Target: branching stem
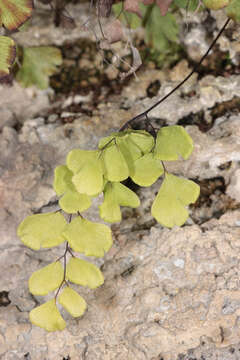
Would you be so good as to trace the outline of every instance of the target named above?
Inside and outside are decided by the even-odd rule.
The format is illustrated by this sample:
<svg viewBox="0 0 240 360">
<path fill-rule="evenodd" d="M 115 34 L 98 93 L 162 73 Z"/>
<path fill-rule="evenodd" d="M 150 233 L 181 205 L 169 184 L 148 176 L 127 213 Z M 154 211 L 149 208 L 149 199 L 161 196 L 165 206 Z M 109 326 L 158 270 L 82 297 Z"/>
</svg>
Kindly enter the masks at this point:
<svg viewBox="0 0 240 360">
<path fill-rule="evenodd" d="M 141 120 L 143 117 L 145 120 L 149 112 L 159 105 L 175 92 L 196 72 L 199 68 L 199 67 L 212 49 L 226 28 L 229 23 L 231 19 L 229 17 L 215 38 L 206 52 L 201 58 L 197 64 L 196 64 L 191 72 L 173 89 L 169 92 L 162 98 L 146 110 L 143 112 L 132 118 L 125 123 L 119 130 L 119 131 L 123 131 L 132 125 L 130 124 L 136 120 Z"/>
</svg>

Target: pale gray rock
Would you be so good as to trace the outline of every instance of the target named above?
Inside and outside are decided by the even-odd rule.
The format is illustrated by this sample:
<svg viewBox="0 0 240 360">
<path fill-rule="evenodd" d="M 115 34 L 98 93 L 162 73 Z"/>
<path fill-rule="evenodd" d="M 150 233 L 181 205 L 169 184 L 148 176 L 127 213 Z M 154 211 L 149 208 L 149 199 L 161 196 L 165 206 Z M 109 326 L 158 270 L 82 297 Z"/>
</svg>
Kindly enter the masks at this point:
<svg viewBox="0 0 240 360">
<path fill-rule="evenodd" d="M 207 345 L 201 345 L 204 338 L 208 339 L 208 346 L 214 348 L 217 353 L 222 354 L 226 347 L 239 342 L 239 328 L 236 324 L 240 315 L 239 288 L 229 288 L 229 282 L 240 275 L 240 268 L 238 259 L 240 231 L 238 224 L 240 220 L 240 211 L 224 215 L 220 220 L 213 220 L 206 224 L 203 231 L 197 226 L 178 228 L 170 230 L 153 227 L 147 235 L 140 237 L 138 231 L 122 247 L 117 238 L 114 247 L 106 257 L 103 269 L 105 280 L 105 285 L 94 291 L 79 290 L 88 302 L 88 312 L 80 319 L 68 319 L 68 326 L 64 331 L 56 333 L 47 333 L 40 329 L 29 324 L 26 311 L 19 312 L 16 307 L 28 310 L 31 305 L 23 290 L 18 296 L 10 291 L 11 305 L 6 309 L 0 308 L 0 325 L 2 337 L 2 360 L 8 360 L 13 353 L 20 357 L 27 353 L 36 360 L 45 358 L 49 360 L 69 356 L 71 360 L 86 359 L 152 359 L 177 360 L 179 354 L 187 353 L 190 348 L 194 352 L 203 354 Z M 26 267 L 22 265 L 18 271 L 18 276 L 23 279 L 26 275 Z"/>
<path fill-rule="evenodd" d="M 12 126 L 19 122 L 23 122 L 26 120 L 47 109 L 49 105 L 49 95 L 53 92 L 50 90 L 39 90 L 33 87 L 29 88 L 22 88 L 21 85 L 14 81 L 13 86 L 0 85 L 0 130 L 5 126 Z"/>
<path fill-rule="evenodd" d="M 236 96 L 240 96 L 240 78 L 236 75 L 229 76 L 228 78 L 220 77 L 215 78 L 214 76 L 209 75 L 197 82 L 195 82 L 194 91 L 195 89 L 195 94 L 189 98 L 188 96 L 180 96 L 185 94 L 184 89 L 180 89 L 172 95 L 158 107 L 152 110 L 148 115 L 150 117 L 166 120 L 169 125 L 176 124 L 181 119 L 191 113 L 195 114 L 202 110 L 206 110 L 212 108 L 215 104 L 230 100 Z M 174 88 L 179 82 L 174 83 L 170 82 L 164 82 L 161 87 L 157 96 L 151 99 L 147 98 L 138 102 L 137 109 L 139 113 L 145 110 L 154 104 L 158 100 L 162 98 Z M 193 88 L 192 83 L 190 88 Z"/>
</svg>

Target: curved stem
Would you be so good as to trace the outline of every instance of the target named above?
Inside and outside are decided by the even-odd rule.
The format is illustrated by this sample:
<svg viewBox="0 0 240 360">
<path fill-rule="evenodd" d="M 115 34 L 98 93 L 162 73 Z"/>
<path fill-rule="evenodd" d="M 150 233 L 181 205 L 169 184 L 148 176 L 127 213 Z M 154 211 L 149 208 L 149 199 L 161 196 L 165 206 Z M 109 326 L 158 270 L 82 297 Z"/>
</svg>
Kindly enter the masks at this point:
<svg viewBox="0 0 240 360">
<path fill-rule="evenodd" d="M 152 110 L 159 105 L 176 91 L 197 71 L 199 67 L 212 49 L 222 34 L 229 23 L 231 19 L 229 17 L 215 38 L 206 52 L 201 58 L 198 63 L 194 66 L 193 70 L 173 89 L 169 92 L 162 98 L 146 110 L 143 112 L 127 121 L 120 129 L 119 131 L 123 131 L 130 126 L 130 124 L 134 121 L 142 118 L 146 118 L 147 114 Z"/>
</svg>

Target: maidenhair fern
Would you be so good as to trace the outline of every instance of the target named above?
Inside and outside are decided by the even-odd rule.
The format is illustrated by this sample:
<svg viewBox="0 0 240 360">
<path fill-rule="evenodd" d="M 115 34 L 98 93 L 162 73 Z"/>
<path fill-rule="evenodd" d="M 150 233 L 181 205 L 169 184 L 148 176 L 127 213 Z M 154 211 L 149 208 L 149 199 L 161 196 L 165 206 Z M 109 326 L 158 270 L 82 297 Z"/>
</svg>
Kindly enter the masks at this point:
<svg viewBox="0 0 240 360">
<path fill-rule="evenodd" d="M 34 250 L 42 248 L 50 248 L 65 243 L 65 252 L 59 259 L 32 274 L 29 280 L 29 290 L 34 295 L 45 295 L 55 291 L 52 299 L 37 307 L 30 312 L 30 319 L 32 323 L 49 331 L 63 330 L 66 324 L 58 309 L 59 304 L 64 308 L 74 317 L 82 316 L 87 308 L 86 302 L 70 284 L 76 284 L 93 289 L 103 284 L 104 280 L 103 275 L 98 267 L 76 255 L 102 257 L 112 247 L 112 236 L 110 227 L 104 224 L 90 221 L 82 216 L 84 212 L 90 207 L 93 199 L 103 193 L 103 200 L 99 208 L 99 216 L 104 222 L 112 223 L 121 221 L 121 205 L 136 208 L 141 204 L 137 195 L 121 182 L 129 178 L 139 186 L 147 187 L 153 185 L 161 176 L 162 180 L 159 191 L 151 207 L 152 216 L 163 226 L 170 228 L 183 225 L 188 217 L 187 206 L 197 200 L 200 190 L 198 185 L 192 181 L 173 175 L 168 172 L 164 161 L 187 160 L 193 151 L 193 143 L 191 138 L 183 127 L 177 125 L 162 128 L 157 132 L 151 127 L 153 135 L 146 131 L 129 129 L 135 120 L 146 120 L 149 125 L 148 113 L 166 99 L 189 79 L 208 54 L 228 24 L 231 19 L 228 19 L 206 53 L 186 78 L 170 92 L 144 112 L 126 122 L 118 132 L 100 140 L 98 149 L 92 150 L 74 149 L 67 155 L 66 164 L 56 167 L 53 187 L 59 199 L 59 208 L 58 212 L 32 215 L 23 220 L 18 229 L 18 235 L 24 244 Z M 239 0 L 233 0 L 231 4 L 237 7 Z"/>
<path fill-rule="evenodd" d="M 112 247 L 112 236 L 110 227 L 104 224 L 90 221 L 83 217 L 83 213 L 91 206 L 92 199 L 103 193 L 103 200 L 99 208 L 99 215 L 106 222 L 112 223 L 121 221 L 121 206 L 136 208 L 141 204 L 138 196 L 121 182 L 130 177 L 137 185 L 146 187 L 150 186 L 162 177 L 163 181 L 157 196 L 152 205 L 152 215 L 162 225 L 171 228 L 176 225 L 182 226 L 188 217 L 187 205 L 195 202 L 199 194 L 199 186 L 193 182 L 168 173 L 163 161 L 174 161 L 180 158 L 187 159 L 190 155 L 193 149 L 192 139 L 182 126 L 171 126 L 160 129 L 156 137 L 145 131 L 137 130 L 127 130 L 118 132 L 100 140 L 97 150 L 89 150 L 75 149 L 69 152 L 65 164 L 56 167 L 53 187 L 60 198 L 59 202 L 60 210 L 54 213 L 48 213 L 32 215 L 28 217 L 19 225 L 18 234 L 24 244 L 34 250 L 57 246 L 65 242 L 66 248 L 63 257 L 32 274 L 29 280 L 29 290 L 34 295 L 45 295 L 56 290 L 56 295 L 52 299 L 34 309 L 30 312 L 30 319 L 32 323 L 49 331 L 62 330 L 66 325 L 57 307 L 57 303 L 61 304 L 73 317 L 79 317 L 84 313 L 87 307 L 85 300 L 71 287 L 71 283 L 89 287 L 93 289 L 104 283 L 103 273 L 92 263 L 77 257 L 75 253 L 87 256 L 102 257 Z"/>
</svg>

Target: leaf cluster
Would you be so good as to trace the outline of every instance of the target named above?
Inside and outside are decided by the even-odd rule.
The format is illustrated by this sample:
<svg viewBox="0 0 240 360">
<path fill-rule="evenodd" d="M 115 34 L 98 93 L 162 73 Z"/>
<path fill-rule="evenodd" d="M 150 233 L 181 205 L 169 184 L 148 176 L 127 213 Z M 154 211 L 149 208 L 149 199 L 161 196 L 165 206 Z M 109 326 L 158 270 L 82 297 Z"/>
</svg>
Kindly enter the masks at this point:
<svg viewBox="0 0 240 360">
<path fill-rule="evenodd" d="M 11 68 L 15 61 L 17 54 L 20 67 L 16 77 L 23 87 L 35 85 L 41 89 L 44 89 L 48 87 L 49 83 L 48 77 L 56 72 L 57 68 L 56 66 L 61 65 L 62 61 L 61 53 L 59 49 L 52 47 L 43 46 L 37 47 L 32 47 L 20 49 L 16 47 L 14 40 L 7 36 L 0 36 L 0 81 L 9 77 Z M 33 4 L 32 0 L 0 0 L 0 26 L 4 27 L 7 30 L 12 32 L 17 30 L 22 31 L 25 26 L 32 15 L 33 8 Z M 20 64 L 20 60 L 19 53 L 22 52 L 22 64 Z"/>
<path fill-rule="evenodd" d="M 150 133 L 140 130 L 124 130 L 101 139 L 96 150 L 89 150 L 75 149 L 69 152 L 66 160 L 66 164 L 58 166 L 55 170 L 54 182 L 53 186 L 59 199 L 60 211 L 54 213 L 38 214 L 27 217 L 18 227 L 18 235 L 24 244 L 34 250 L 57 246 L 65 242 L 66 248 L 64 255 L 59 259 L 32 274 L 29 280 L 29 291 L 35 295 L 46 295 L 50 292 L 56 291 L 54 298 L 29 312 L 32 323 L 49 331 L 62 330 L 66 325 L 64 320 L 58 309 L 57 304 L 65 308 L 72 316 L 77 317 L 83 315 L 87 306 L 85 300 L 72 288 L 71 283 L 89 287 L 93 289 L 103 284 L 104 280 L 102 273 L 93 263 L 77 257 L 75 253 L 79 253 L 85 256 L 103 257 L 112 245 L 112 236 L 110 227 L 104 224 L 90 221 L 83 217 L 82 213 L 90 207 L 93 198 L 103 194 L 103 200 L 99 208 L 99 215 L 106 222 L 112 223 L 121 221 L 121 206 L 136 208 L 140 205 L 139 196 L 121 182 L 130 177 L 137 185 L 145 187 L 150 186 L 157 181 L 159 177 L 163 177 L 159 191 L 152 205 L 151 211 L 154 218 L 162 225 L 170 228 L 183 225 L 188 217 L 187 205 L 195 202 L 199 194 L 199 186 L 192 181 L 168 173 L 163 161 L 173 161 L 188 158 L 193 150 L 192 140 L 183 127 L 177 126 L 162 127 L 154 138 Z"/>
</svg>

